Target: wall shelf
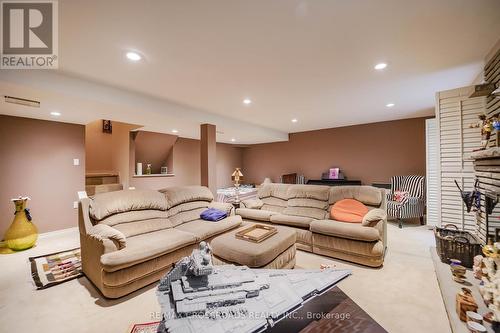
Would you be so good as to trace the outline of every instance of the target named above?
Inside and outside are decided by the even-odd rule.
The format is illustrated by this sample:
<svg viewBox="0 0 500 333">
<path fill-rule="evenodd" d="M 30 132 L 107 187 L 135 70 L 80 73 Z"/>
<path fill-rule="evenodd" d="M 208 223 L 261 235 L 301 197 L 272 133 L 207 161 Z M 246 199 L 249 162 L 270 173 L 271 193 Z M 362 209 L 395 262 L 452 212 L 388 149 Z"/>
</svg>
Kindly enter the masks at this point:
<svg viewBox="0 0 500 333">
<path fill-rule="evenodd" d="M 133 178 L 140 178 L 157 177 L 174 177 L 175 175 L 176 174 L 168 173 L 166 174 L 148 174 L 138 175 L 134 175 Z"/>
</svg>

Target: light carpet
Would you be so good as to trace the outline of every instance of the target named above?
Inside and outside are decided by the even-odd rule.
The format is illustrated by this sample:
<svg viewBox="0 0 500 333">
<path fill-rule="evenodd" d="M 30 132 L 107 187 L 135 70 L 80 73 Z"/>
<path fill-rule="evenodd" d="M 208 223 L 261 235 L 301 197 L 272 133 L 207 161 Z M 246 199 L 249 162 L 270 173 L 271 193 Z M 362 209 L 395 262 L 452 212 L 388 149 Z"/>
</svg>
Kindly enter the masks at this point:
<svg viewBox="0 0 500 333">
<path fill-rule="evenodd" d="M 65 232 L 43 237 L 35 248 L 22 252 L 9 255 L 0 255 L 0 332 L 112 332 L 125 333 L 132 323 L 144 323 L 159 320 L 158 307 L 153 284 L 119 300 L 105 300 L 85 277 L 72 280 L 54 287 L 42 290 L 34 290 L 30 280 L 27 258 L 74 248 L 79 246 L 78 230 L 74 229 Z M 338 286 L 371 316 L 389 332 L 411 333 L 415 332 L 438 333 L 446 333 L 451 332 L 442 300 L 429 250 L 429 246 L 434 246 L 433 233 L 426 227 L 413 224 L 400 229 L 393 223 L 388 224 L 388 250 L 384 266 L 379 269 L 368 268 L 300 251 L 297 254 L 297 266 L 301 268 L 319 268 L 320 264 L 334 264 L 339 268 L 351 268 L 354 274 L 341 282 Z"/>
</svg>

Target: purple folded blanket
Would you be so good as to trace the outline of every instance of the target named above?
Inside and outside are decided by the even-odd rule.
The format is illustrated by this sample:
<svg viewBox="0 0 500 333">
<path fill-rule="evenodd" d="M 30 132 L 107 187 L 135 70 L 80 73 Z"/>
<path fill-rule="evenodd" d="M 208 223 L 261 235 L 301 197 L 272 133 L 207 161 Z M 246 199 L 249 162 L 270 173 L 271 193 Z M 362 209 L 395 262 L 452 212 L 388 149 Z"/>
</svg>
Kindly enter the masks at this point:
<svg viewBox="0 0 500 333">
<path fill-rule="evenodd" d="M 216 222 L 221 220 L 227 217 L 227 213 L 221 210 L 220 210 L 213 208 L 209 208 L 201 213 L 200 216 L 203 220 Z"/>
</svg>

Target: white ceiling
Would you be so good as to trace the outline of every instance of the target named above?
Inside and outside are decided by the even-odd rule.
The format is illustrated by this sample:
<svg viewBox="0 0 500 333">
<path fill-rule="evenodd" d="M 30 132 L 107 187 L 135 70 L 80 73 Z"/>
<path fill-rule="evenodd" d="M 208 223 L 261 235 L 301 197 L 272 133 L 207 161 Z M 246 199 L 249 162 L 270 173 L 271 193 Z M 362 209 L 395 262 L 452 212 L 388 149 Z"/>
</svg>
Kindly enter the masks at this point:
<svg viewBox="0 0 500 333">
<path fill-rule="evenodd" d="M 484 57 L 500 36 L 500 0 L 421 0 L 417 1 L 383 0 L 276 1 L 260 0 L 161 1 L 107 0 L 59 0 L 59 73 L 7 71 L 0 72 L 0 89 L 4 92 L 24 93 L 46 98 L 50 107 L 64 110 L 62 120 L 83 123 L 100 117 L 142 124 L 148 129 L 166 132 L 178 127 L 181 136 L 198 137 L 199 123 L 214 122 L 223 132 L 217 140 L 229 143 L 232 136 L 242 143 L 285 140 L 286 133 L 324 128 L 429 115 L 433 112 L 434 92 L 470 84 L 481 71 Z M 145 57 L 140 63 L 131 63 L 123 56 L 128 50 L 136 50 Z M 9 108 L 4 103 L 0 105 L 0 113 L 35 112 Z M 109 93 L 116 98 L 104 101 L 96 98 L 97 91 Z M 386 61 L 389 65 L 385 72 L 374 71 L 373 65 Z M 248 107 L 241 104 L 245 97 L 254 102 Z M 397 104 L 392 109 L 384 106 L 389 102 Z"/>
</svg>

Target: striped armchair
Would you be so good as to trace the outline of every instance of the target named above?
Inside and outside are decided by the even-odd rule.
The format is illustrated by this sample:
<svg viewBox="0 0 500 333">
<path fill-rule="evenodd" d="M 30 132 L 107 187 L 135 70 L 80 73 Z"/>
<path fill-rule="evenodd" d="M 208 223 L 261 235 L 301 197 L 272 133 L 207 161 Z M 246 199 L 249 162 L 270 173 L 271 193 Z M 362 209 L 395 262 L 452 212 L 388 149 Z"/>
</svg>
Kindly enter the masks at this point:
<svg viewBox="0 0 500 333">
<path fill-rule="evenodd" d="M 397 219 L 399 224 L 399 228 L 402 228 L 402 220 L 410 218 L 420 218 L 420 222 L 423 226 L 424 222 L 423 218 L 425 210 L 425 176 L 410 175 L 412 176 L 396 176 L 391 178 L 391 188 L 390 193 L 387 194 L 387 204 L 388 216 Z M 393 194 L 397 191 L 407 192 L 407 196 L 403 197 L 401 201 L 396 201 Z"/>
</svg>

